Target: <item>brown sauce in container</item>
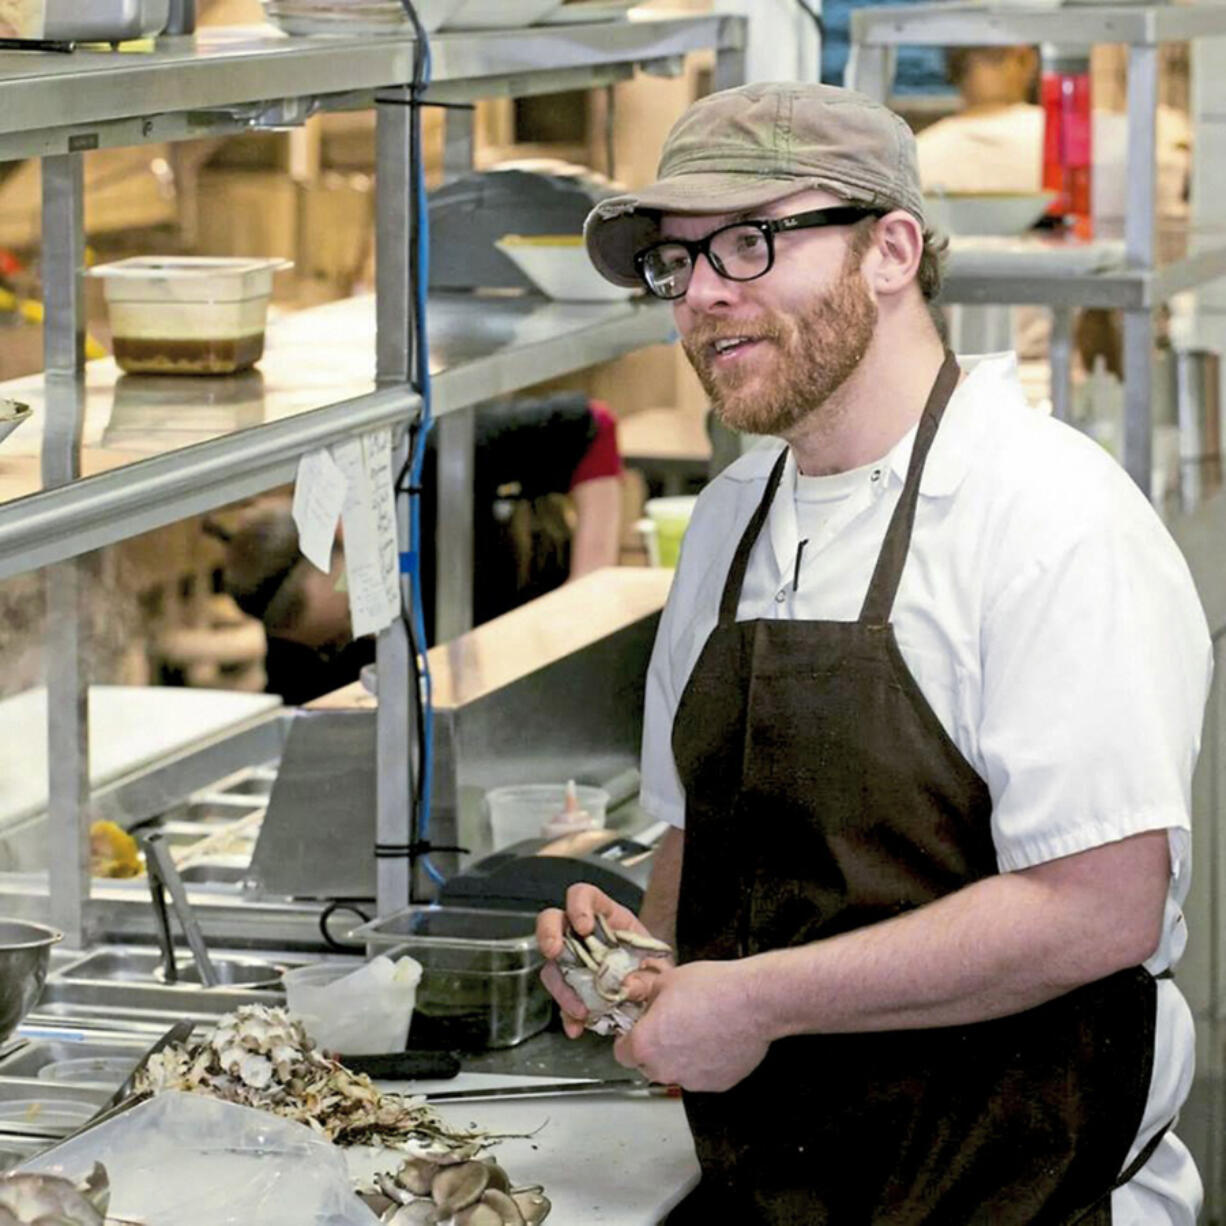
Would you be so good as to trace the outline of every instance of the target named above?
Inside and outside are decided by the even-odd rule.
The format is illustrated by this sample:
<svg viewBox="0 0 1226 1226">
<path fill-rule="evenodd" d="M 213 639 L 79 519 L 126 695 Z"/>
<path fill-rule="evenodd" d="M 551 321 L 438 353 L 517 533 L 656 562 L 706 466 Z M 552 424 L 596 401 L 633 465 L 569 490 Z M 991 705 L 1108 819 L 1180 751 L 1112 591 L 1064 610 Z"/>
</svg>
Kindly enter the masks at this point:
<svg viewBox="0 0 1226 1226">
<path fill-rule="evenodd" d="M 234 338 L 212 339 L 179 339 L 115 338 L 113 345 L 115 359 L 120 368 L 129 373 L 184 374 L 229 374 L 249 368 L 263 355 L 265 334 L 261 334 Z"/>
</svg>

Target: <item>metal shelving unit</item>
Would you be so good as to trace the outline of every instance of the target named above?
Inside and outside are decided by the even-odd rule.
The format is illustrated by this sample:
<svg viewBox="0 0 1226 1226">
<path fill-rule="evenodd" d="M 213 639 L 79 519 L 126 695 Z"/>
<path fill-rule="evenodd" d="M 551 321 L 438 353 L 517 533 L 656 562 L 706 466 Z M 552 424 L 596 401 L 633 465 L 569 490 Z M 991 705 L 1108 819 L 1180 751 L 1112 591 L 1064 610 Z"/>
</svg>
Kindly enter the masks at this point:
<svg viewBox="0 0 1226 1226">
<path fill-rule="evenodd" d="M 1068 416 L 1072 307 L 1114 307 L 1124 312 L 1125 416 L 1124 464 L 1143 490 L 1150 490 L 1154 335 L 1153 310 L 1172 295 L 1226 276 L 1226 233 L 1172 234 L 1157 224 L 1155 203 L 1158 48 L 1162 43 L 1226 34 L 1226 4 L 1069 5 L 1053 8 L 972 5 L 956 3 L 861 9 L 852 16 L 853 55 L 848 82 L 881 98 L 892 75 L 891 56 L 897 45 L 998 45 L 1047 43 L 1086 48 L 1098 43 L 1127 43 L 1129 141 L 1123 266 L 1106 271 L 1071 275 L 1030 271 L 984 273 L 952 259 L 945 301 L 978 304 L 1035 303 L 1052 307 L 1052 402 L 1057 415 Z M 1218 935 L 1220 903 L 1226 889 L 1226 861 L 1219 853 L 1218 825 L 1223 803 L 1223 645 L 1226 641 L 1226 594 L 1220 555 L 1226 526 L 1226 495 L 1220 493 L 1187 513 L 1167 513 L 1168 525 L 1187 560 L 1207 611 L 1217 667 L 1193 789 L 1195 875 L 1185 909 L 1192 939 L 1178 975 L 1198 1025 L 1197 1075 L 1179 1132 L 1196 1156 L 1206 1187 L 1206 1222 L 1218 1222 L 1226 1213 L 1226 1175 L 1220 1139 L 1226 1131 L 1226 1058 L 1222 1044 L 1226 1012 L 1220 993 L 1226 949 Z"/>
<path fill-rule="evenodd" d="M 1118 307 L 1124 311 L 1125 421 L 1124 466 L 1143 489 L 1150 489 L 1152 462 L 1151 402 L 1154 342 L 1153 308 L 1170 295 L 1211 281 L 1226 273 L 1226 239 L 1202 245 L 1194 254 L 1168 263 L 1160 259 L 1155 199 L 1159 45 L 1226 33 L 1226 4 L 995 6 L 958 2 L 860 9 L 853 14 L 847 84 L 884 100 L 892 80 L 894 54 L 899 45 L 975 46 L 1050 43 L 1075 49 L 1103 43 L 1127 43 L 1129 142 L 1123 266 L 1120 270 L 1079 276 L 1022 274 L 1015 278 L 953 273 L 942 300 L 953 303 L 1035 303 L 1052 307 L 1053 327 L 1051 350 L 1054 412 L 1067 420 L 1070 405 L 1071 307 L 1076 306 Z"/>
<path fill-rule="evenodd" d="M 88 862 L 87 677 L 81 633 L 84 585 L 78 554 L 289 480 L 301 455 L 325 444 L 397 426 L 396 464 L 407 454 L 407 429 L 421 407 L 411 388 L 409 237 L 414 195 L 408 160 L 413 38 L 294 39 L 258 28 L 205 30 L 190 38 L 161 39 L 147 55 L 81 51 L 70 57 L 0 53 L 0 161 L 36 155 L 42 159 L 46 371 L 35 391 L 44 432 L 32 453 L 17 433 L 0 452 L 0 465 L 18 470 L 18 497 L 0 504 L 0 576 L 48 564 L 49 817 L 55 854 L 48 865 L 51 919 L 75 946 L 87 938 Z M 134 448 L 146 457 L 129 463 L 133 437 L 114 470 L 83 477 L 85 470 L 114 461 L 90 434 L 92 403 L 100 398 L 107 423 L 116 409 L 118 374 L 110 363 L 84 364 L 82 153 L 102 147 L 199 138 L 297 124 L 318 110 L 373 107 L 376 111 L 378 277 L 376 296 L 355 328 L 369 363 L 343 386 L 280 390 L 264 398 L 260 425 L 228 429 L 190 445 L 148 436 Z M 670 336 L 669 314 L 648 304 L 552 307 L 542 302 L 482 302 L 479 312 L 440 300 L 432 309 L 442 505 L 470 525 L 471 416 L 460 409 Z M 456 102 L 606 85 L 642 70 L 672 75 L 693 51 L 715 50 L 717 85 L 736 83 L 743 77 L 744 19 L 703 14 L 432 37 L 432 101 Z M 409 659 L 405 628 L 397 622 L 379 636 L 377 839 L 406 845 L 413 825 Z M 407 859 L 379 860 L 379 911 L 401 907 L 410 895 Z M 289 328 L 318 329 L 329 308 L 320 308 Z M 448 166 L 456 166 L 454 126 L 449 117 Z M 471 133 L 460 126 L 460 154 L 471 147 Z"/>
<path fill-rule="evenodd" d="M 62 561 L 292 480 L 299 456 L 339 437 L 399 425 L 417 408 L 417 398 L 397 388 L 374 389 L 375 299 L 361 298 L 334 303 L 289 315 L 272 327 L 258 375 L 238 377 L 252 391 L 230 407 L 219 409 L 209 402 L 219 383 L 212 377 L 176 379 L 176 396 L 159 419 L 149 422 L 149 406 L 167 395 L 167 380 L 155 379 L 153 396 L 143 390 L 148 380 L 122 375 L 111 358 L 88 363 L 82 387 L 82 449 L 89 466 L 107 470 L 62 489 L 44 489 L 39 464 L 43 439 L 18 431 L 0 447 L 0 578 Z M 434 412 L 441 418 L 531 384 L 673 338 L 671 311 L 657 303 L 558 303 L 533 296 L 489 299 L 442 294 L 430 299 Z M 42 419 L 49 396 L 42 375 L 0 384 L 0 394 L 29 404 Z"/>
</svg>

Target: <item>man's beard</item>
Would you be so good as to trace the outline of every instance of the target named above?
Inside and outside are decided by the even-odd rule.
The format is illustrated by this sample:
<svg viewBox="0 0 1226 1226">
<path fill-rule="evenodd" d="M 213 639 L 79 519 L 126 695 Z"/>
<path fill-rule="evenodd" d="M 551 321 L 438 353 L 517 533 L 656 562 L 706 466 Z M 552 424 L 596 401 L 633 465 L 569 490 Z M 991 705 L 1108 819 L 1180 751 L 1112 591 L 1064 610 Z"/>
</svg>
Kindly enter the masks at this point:
<svg viewBox="0 0 1226 1226">
<path fill-rule="evenodd" d="M 821 409 L 854 372 L 868 349 L 877 323 L 878 310 L 860 274 L 859 261 L 848 261 L 833 288 L 801 309 L 788 315 L 772 312 L 753 319 L 748 325 L 735 321 L 707 320 L 683 340 L 683 347 L 717 415 L 729 428 L 747 433 L 785 436 L 809 415 Z M 717 373 L 712 368 L 710 347 L 715 339 L 740 335 L 739 328 L 777 351 L 763 356 L 772 368 L 763 376 L 756 370 L 742 370 L 734 363 Z"/>
</svg>

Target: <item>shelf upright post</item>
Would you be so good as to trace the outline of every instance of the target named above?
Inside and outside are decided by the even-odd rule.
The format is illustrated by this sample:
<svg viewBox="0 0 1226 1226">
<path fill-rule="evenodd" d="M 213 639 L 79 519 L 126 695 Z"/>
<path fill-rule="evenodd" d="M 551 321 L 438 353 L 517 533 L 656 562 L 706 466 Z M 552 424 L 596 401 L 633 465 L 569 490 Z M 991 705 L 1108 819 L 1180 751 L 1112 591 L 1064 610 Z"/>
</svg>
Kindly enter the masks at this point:
<svg viewBox="0 0 1226 1226">
<path fill-rule="evenodd" d="M 447 643 L 473 627 L 475 418 L 475 405 L 440 417 L 435 425 L 437 463 L 435 557 L 447 563 L 436 567 L 435 612 L 435 641 Z M 474 159 L 474 110 L 449 107 L 444 113 L 444 176 L 449 180 L 472 171 Z"/>
<path fill-rule="evenodd" d="M 850 45 L 842 83 L 848 88 L 857 90 L 884 104 L 889 101 L 897 66 L 897 48 L 890 44 L 870 44 L 865 37 L 871 14 L 867 12 L 853 12 L 851 16 Z"/>
<path fill-rule="evenodd" d="M 714 90 L 722 90 L 736 87 L 746 83 L 746 31 L 743 25 L 736 40 L 725 39 L 721 33 L 720 44 L 716 52 L 716 58 L 713 84 Z"/>
<path fill-rule="evenodd" d="M 48 867 L 50 922 L 63 932 L 67 945 L 81 949 L 87 940 L 86 909 L 90 890 L 88 832 L 90 798 L 85 560 L 75 558 L 46 569 L 45 679 L 47 698 L 48 788 Z M 65 484 L 80 478 L 84 391 L 85 312 L 82 287 L 85 255 L 82 154 L 73 153 L 42 158 L 42 249 L 46 409 L 43 427 L 42 478 L 45 489 Z"/>
<path fill-rule="evenodd" d="M 409 151 L 412 114 L 408 87 L 383 90 L 376 97 L 376 368 L 379 387 L 407 384 L 412 378 L 413 289 L 410 272 L 411 211 L 415 206 Z M 414 833 L 413 678 L 407 629 L 403 619 L 397 619 L 377 637 L 376 656 L 379 687 L 376 721 L 376 844 L 408 848 Z M 382 917 L 408 905 L 411 895 L 411 862 L 407 855 L 376 858 L 376 911 Z M 396 492 L 397 531 L 402 553 L 409 547 L 409 495 Z M 393 471 L 402 472 L 410 451 L 407 430 L 393 439 Z M 410 609 L 408 586 L 402 575 L 402 600 L 406 610 Z"/>
<path fill-rule="evenodd" d="M 1127 92 L 1128 137 L 1125 247 L 1126 265 L 1131 269 L 1152 269 L 1155 265 L 1156 176 L 1157 172 L 1156 129 L 1159 77 L 1159 48 L 1155 45 L 1134 45 L 1129 48 Z M 1124 366 L 1124 421 L 1123 466 L 1147 495 L 1151 494 L 1152 470 L 1152 423 L 1151 402 L 1153 382 L 1154 329 L 1153 306 L 1147 299 L 1142 306 L 1124 312 L 1123 358 Z"/>
<path fill-rule="evenodd" d="M 1050 309 L 1051 325 L 1049 344 L 1049 358 L 1052 414 L 1058 421 L 1072 422 L 1072 363 L 1073 341 L 1073 312 L 1069 306 L 1055 306 Z"/>
</svg>

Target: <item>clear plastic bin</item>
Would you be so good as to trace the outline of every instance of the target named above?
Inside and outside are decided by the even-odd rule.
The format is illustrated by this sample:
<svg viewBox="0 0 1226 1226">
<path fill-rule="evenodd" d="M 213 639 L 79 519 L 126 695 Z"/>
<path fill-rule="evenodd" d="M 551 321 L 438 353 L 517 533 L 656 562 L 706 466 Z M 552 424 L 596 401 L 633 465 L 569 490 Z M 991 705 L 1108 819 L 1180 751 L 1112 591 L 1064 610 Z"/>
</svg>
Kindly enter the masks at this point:
<svg viewBox="0 0 1226 1226">
<path fill-rule="evenodd" d="M 492 847 L 496 851 L 523 840 L 541 837 L 545 834 L 544 827 L 564 811 L 566 800 L 566 784 L 531 784 L 507 786 L 490 790 L 485 795 L 492 837 Z M 609 796 L 603 789 L 577 785 L 575 791 L 580 809 L 590 814 L 593 828 L 604 828 Z"/>
<path fill-rule="evenodd" d="M 113 351 L 117 364 L 128 373 L 184 374 L 229 374 L 251 367 L 263 354 L 267 309 L 272 290 L 274 271 L 291 266 L 287 260 L 197 257 L 136 257 L 92 268 L 89 274 L 103 280 L 112 334 Z"/>
<path fill-rule="evenodd" d="M 470 1049 L 511 1047 L 546 1027 L 552 1014 L 552 1000 L 539 980 L 543 959 L 535 938 L 536 913 L 419 904 L 370 922 L 348 935 L 392 955 L 408 954 L 423 966 L 414 1022 L 415 1043 Z"/>
</svg>

